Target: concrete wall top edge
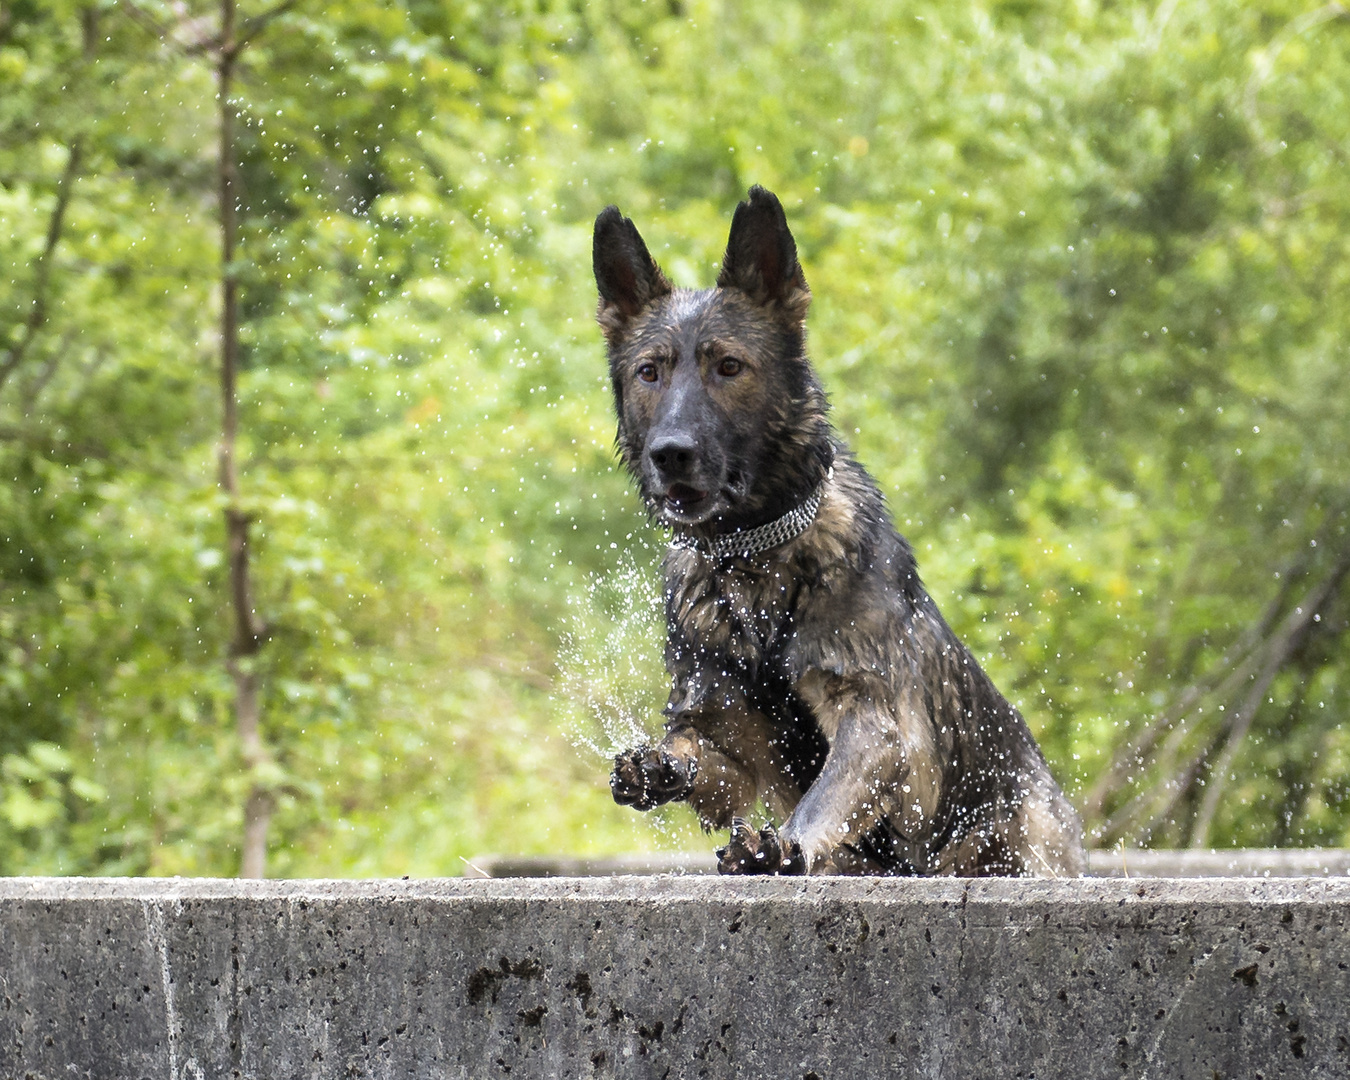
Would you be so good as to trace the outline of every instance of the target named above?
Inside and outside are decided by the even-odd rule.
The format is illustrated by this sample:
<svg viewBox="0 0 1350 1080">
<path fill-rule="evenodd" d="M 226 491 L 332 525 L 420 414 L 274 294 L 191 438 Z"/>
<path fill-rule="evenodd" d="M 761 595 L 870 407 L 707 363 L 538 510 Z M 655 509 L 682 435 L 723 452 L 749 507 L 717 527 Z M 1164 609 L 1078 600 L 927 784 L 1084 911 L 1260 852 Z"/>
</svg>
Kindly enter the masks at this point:
<svg viewBox="0 0 1350 1080">
<path fill-rule="evenodd" d="M 920 904 L 1037 904 L 1098 906 L 1137 903 L 1180 905 L 1206 904 L 1285 905 L 1304 903 L 1350 905 L 1350 877 L 1308 878 L 1136 878 L 1056 880 L 1041 879 L 861 878 L 725 878 L 673 875 L 605 878 L 356 880 L 261 880 L 177 878 L 0 878 L 0 902 L 140 901 L 153 903 L 226 900 L 309 902 L 348 902 L 571 901 L 737 903 L 807 903 L 827 901 Z"/>
</svg>

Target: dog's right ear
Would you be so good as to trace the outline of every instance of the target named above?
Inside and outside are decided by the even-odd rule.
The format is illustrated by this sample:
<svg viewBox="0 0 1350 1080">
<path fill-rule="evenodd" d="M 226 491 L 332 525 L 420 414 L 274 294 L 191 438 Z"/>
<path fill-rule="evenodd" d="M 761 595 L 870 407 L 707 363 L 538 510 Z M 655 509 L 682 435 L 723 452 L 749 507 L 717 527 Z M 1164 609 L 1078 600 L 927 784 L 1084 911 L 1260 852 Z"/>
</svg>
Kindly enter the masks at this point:
<svg viewBox="0 0 1350 1080">
<path fill-rule="evenodd" d="M 616 206 L 605 207 L 596 219 L 593 243 L 593 267 L 599 293 L 597 319 L 611 345 L 622 336 L 631 320 L 657 299 L 671 292 L 673 288 L 652 257 L 632 221 L 622 215 Z"/>
</svg>

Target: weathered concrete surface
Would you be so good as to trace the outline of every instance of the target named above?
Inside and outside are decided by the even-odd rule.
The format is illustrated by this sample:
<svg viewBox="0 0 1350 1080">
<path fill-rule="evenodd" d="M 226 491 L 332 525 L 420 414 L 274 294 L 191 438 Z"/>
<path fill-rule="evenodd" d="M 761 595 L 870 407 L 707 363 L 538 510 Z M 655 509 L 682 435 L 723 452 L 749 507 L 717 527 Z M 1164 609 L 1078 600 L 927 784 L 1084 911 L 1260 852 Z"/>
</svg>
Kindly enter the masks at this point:
<svg viewBox="0 0 1350 1080">
<path fill-rule="evenodd" d="M 873 1078 L 1350 1077 L 1350 879 L 1015 881 L 663 878 L 250 883 L 228 881 L 0 880 L 0 1077 L 68 1078 L 539 1077 Z"/>
</svg>

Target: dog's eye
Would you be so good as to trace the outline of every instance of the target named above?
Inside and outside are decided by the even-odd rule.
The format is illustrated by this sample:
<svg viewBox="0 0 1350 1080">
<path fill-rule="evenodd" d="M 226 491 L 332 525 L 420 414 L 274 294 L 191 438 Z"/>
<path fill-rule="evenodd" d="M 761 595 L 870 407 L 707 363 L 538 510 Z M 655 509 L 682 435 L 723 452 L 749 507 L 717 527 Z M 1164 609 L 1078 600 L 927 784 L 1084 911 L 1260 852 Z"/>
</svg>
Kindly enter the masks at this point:
<svg viewBox="0 0 1350 1080">
<path fill-rule="evenodd" d="M 652 383 L 656 382 L 659 376 L 657 366 L 653 363 L 647 362 L 638 367 L 636 373 L 639 379 L 645 382 Z"/>
<path fill-rule="evenodd" d="M 739 360 L 733 357 L 725 357 L 720 362 L 718 366 L 718 373 L 724 377 L 732 377 L 740 373 L 743 369 L 743 363 Z"/>
</svg>

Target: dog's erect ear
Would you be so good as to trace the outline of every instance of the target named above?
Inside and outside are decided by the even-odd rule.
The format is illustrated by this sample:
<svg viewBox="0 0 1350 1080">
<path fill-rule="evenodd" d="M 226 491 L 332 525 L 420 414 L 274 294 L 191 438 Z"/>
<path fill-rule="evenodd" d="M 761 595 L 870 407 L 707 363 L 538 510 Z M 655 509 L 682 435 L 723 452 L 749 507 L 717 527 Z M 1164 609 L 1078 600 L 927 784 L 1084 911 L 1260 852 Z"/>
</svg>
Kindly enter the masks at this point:
<svg viewBox="0 0 1350 1080">
<path fill-rule="evenodd" d="M 797 257 L 796 247 L 780 202 L 774 194 L 757 185 L 750 188 L 748 199 L 739 204 L 734 215 L 723 265 L 717 281 L 719 287 L 740 289 L 759 304 L 777 304 L 787 316 L 799 322 L 804 319 L 810 300 L 810 292 Z"/>
<path fill-rule="evenodd" d="M 621 336 L 630 321 L 655 300 L 671 292 L 671 285 L 652 257 L 632 221 L 622 215 L 616 206 L 605 207 L 596 219 L 593 243 L 593 267 L 600 297 L 597 319 L 611 343 Z"/>
</svg>

